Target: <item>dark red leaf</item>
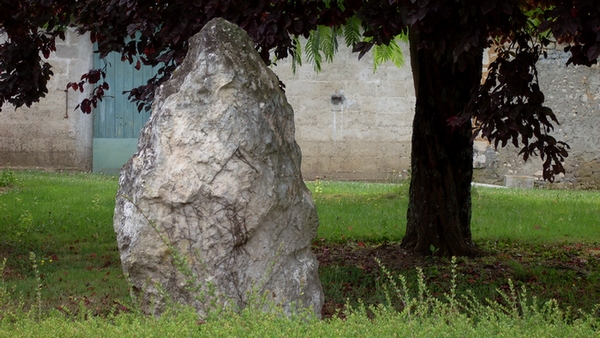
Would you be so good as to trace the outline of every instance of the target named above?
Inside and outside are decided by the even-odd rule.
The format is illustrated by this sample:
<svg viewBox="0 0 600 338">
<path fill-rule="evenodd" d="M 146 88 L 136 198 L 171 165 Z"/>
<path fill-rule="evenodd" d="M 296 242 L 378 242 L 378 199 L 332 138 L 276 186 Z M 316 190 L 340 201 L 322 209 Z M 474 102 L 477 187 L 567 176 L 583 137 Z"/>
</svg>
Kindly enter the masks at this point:
<svg viewBox="0 0 600 338">
<path fill-rule="evenodd" d="M 600 54 L 600 44 L 597 43 L 595 44 L 589 48 L 587 54 L 588 60 L 592 61 L 597 59 Z"/>
<path fill-rule="evenodd" d="M 483 0 L 481 4 L 481 8 L 482 12 L 484 15 L 489 13 L 491 11 L 496 7 L 497 1 L 495 0 Z"/>
<path fill-rule="evenodd" d="M 578 24 L 576 20 L 572 19 L 568 19 L 564 21 L 564 25 L 567 31 L 573 36 L 575 36 L 577 33 Z"/>
<path fill-rule="evenodd" d="M 91 112 L 91 101 L 88 99 L 84 99 L 80 104 L 79 106 L 82 112 L 86 114 L 90 114 Z"/>
</svg>

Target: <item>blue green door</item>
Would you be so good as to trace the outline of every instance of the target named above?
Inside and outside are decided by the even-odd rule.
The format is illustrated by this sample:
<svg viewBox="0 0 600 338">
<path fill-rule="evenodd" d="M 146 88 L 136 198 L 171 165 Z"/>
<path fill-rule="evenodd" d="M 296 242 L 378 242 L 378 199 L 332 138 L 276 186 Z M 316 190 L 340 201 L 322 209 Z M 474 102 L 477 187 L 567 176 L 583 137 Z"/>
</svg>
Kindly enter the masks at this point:
<svg viewBox="0 0 600 338">
<path fill-rule="evenodd" d="M 138 112 L 136 106 L 127 99 L 127 94 L 122 93 L 138 86 L 145 84 L 148 79 L 155 75 L 156 69 L 151 67 L 143 67 L 139 70 L 135 70 L 133 66 L 126 61 L 121 61 L 119 53 L 110 53 L 105 60 L 100 60 L 96 55 L 94 61 L 95 68 L 102 68 L 106 63 L 106 80 L 110 86 L 104 98 L 94 110 L 93 151 L 93 171 L 103 173 L 118 173 L 122 167 L 136 151 L 138 137 L 141 130 L 150 116 L 150 111 Z"/>
</svg>

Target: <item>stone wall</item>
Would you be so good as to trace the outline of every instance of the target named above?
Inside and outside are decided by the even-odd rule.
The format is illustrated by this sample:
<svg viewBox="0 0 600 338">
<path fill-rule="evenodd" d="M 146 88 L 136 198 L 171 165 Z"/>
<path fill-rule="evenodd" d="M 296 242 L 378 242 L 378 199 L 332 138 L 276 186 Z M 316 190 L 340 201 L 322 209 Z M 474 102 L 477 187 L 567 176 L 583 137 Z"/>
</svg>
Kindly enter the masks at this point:
<svg viewBox="0 0 600 338">
<path fill-rule="evenodd" d="M 287 98 L 294 109 L 296 125 L 296 138 L 302 150 L 303 155 L 302 166 L 304 178 L 310 180 L 318 177 L 336 180 L 389 180 L 397 177 L 410 168 L 410 144 L 415 101 L 408 49 L 404 44 L 405 66 L 399 69 L 391 63 L 382 64 L 374 74 L 372 59 L 370 53 L 359 61 L 356 53 L 352 53 L 349 48 L 341 47 L 333 64 L 324 64 L 320 73 L 316 73 L 311 63 L 306 63 L 293 74 L 290 60 L 280 60 L 274 70 L 286 87 Z"/>
<path fill-rule="evenodd" d="M 54 74 L 48 85 L 48 94 L 40 103 L 17 109 L 5 105 L 0 113 L 0 167 L 9 166 L 16 168 L 41 168 L 53 170 L 69 170 L 86 171 L 91 170 L 92 156 L 92 116 L 83 114 L 78 110 L 73 110 L 87 93 L 65 92 L 67 82 L 79 80 L 80 76 L 92 67 L 92 46 L 87 36 L 82 37 L 68 31 L 65 41 L 57 41 L 57 52 L 52 54 L 50 60 Z"/>
<path fill-rule="evenodd" d="M 548 59 L 541 59 L 538 63 L 538 67 L 540 86 L 545 95 L 547 105 L 553 109 L 560 123 L 551 134 L 558 140 L 567 142 L 570 146 L 569 156 L 564 163 L 566 174 L 556 178 L 555 186 L 560 187 L 589 188 L 600 188 L 600 69 L 597 65 L 592 67 L 565 65 L 569 56 L 559 47 L 548 51 Z M 519 150 L 510 145 L 505 148 L 497 150 L 480 140 L 476 144 L 476 179 L 481 182 L 503 184 L 505 175 L 530 176 L 535 178 L 536 184 L 542 185 L 548 184 L 542 180 L 542 162 L 539 158 L 531 159 L 524 163 L 518 154 Z M 477 155 L 480 160 L 477 164 Z"/>
<path fill-rule="evenodd" d="M 384 64 L 374 73 L 369 53 L 361 60 L 347 48 L 341 47 L 333 64 L 324 64 L 322 72 L 316 73 L 311 64 L 306 64 L 293 73 L 289 60 L 280 60 L 274 70 L 286 85 L 286 94 L 295 111 L 296 138 L 302 149 L 303 157 L 302 167 L 304 177 L 310 180 L 319 177 L 334 180 L 394 180 L 405 176 L 410 166 L 411 129 L 415 100 L 407 45 L 403 45 L 406 66 L 399 69 L 391 64 Z M 78 80 L 83 73 L 92 67 L 91 45 L 88 38 L 70 33 L 51 59 L 55 74 L 49 86 L 49 94 L 40 104 L 16 110 L 6 106 L 0 114 L 0 166 L 31 167 L 54 169 L 90 170 L 92 163 L 92 116 L 72 110 L 85 95 L 70 91 L 67 98 L 64 90 L 67 82 Z M 555 138 L 568 142 L 572 148 L 565 164 L 567 175 L 556 179 L 560 186 L 583 188 L 596 188 L 600 186 L 600 67 L 564 67 L 568 55 L 557 48 L 538 64 L 539 78 L 549 106 L 553 108 L 561 124 L 554 132 Z M 525 163 L 517 156 L 518 150 L 511 146 L 496 150 L 484 140 L 476 140 L 474 161 L 476 182 L 504 184 L 505 175 L 533 176 L 541 185 L 541 161 L 536 158 Z"/>
</svg>

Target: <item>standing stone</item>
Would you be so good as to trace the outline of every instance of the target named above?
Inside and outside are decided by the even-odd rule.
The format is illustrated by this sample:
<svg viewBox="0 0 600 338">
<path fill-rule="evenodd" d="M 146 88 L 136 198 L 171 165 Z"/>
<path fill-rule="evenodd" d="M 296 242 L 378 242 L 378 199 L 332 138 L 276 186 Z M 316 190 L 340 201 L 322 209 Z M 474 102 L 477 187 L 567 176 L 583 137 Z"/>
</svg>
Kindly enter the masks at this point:
<svg viewBox="0 0 600 338">
<path fill-rule="evenodd" d="M 313 200 L 300 174 L 301 152 L 295 140 L 293 113 L 275 75 L 263 62 L 253 47 L 253 42 L 242 29 L 222 19 L 214 19 L 189 41 L 190 47 L 186 58 L 169 80 L 157 91 L 152 116 L 141 133 L 137 152 L 121 171 L 114 218 L 114 224 L 123 268 L 132 283 L 132 293 L 140 298 L 144 311 L 160 313 L 167 299 L 194 306 L 201 316 L 209 312 L 212 303 L 245 307 L 253 291 L 280 305 L 289 313 L 295 309 L 308 307 L 319 317 L 324 296 L 317 272 L 318 263 L 310 247 L 319 225 Z"/>
</svg>

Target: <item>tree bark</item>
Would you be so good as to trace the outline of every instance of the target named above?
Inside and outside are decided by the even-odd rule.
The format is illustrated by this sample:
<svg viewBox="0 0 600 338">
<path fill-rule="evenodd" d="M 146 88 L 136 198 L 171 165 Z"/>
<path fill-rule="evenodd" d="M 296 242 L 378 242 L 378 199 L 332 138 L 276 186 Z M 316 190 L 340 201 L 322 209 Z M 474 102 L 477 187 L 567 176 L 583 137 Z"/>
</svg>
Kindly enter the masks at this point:
<svg viewBox="0 0 600 338">
<path fill-rule="evenodd" d="M 471 209 L 471 183 L 473 171 L 473 156 L 472 127 L 470 122 L 457 127 L 448 126 L 448 119 L 459 114 L 467 105 L 475 88 L 480 84 L 482 73 L 482 50 L 469 52 L 467 65 L 462 72 L 453 61 L 452 48 L 442 54 L 434 49 L 418 48 L 420 41 L 418 32 L 411 31 L 410 40 L 410 54 L 416 94 L 416 109 L 413 124 L 411 159 L 411 179 L 406 234 L 402 242 L 402 247 L 414 252 L 430 255 L 453 256 L 474 256 L 476 252 L 470 231 Z"/>
</svg>

